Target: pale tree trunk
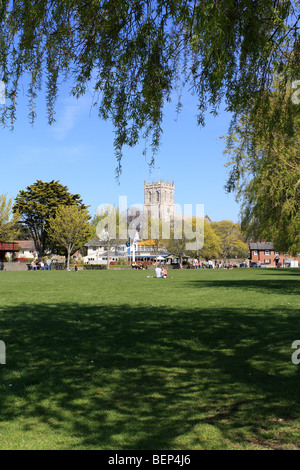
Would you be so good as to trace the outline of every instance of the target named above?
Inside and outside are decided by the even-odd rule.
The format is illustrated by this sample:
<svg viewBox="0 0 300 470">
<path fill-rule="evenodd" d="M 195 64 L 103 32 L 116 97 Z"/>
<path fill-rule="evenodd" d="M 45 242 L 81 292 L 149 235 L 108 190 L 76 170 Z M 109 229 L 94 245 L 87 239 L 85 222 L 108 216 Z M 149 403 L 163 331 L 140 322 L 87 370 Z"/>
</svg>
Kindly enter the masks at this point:
<svg viewBox="0 0 300 470">
<path fill-rule="evenodd" d="M 107 268 L 109 271 L 110 267 L 110 255 L 109 257 L 110 253 L 110 243 L 108 240 L 107 249 Z"/>
<path fill-rule="evenodd" d="M 67 253 L 67 270 L 69 270 L 70 266 L 70 260 L 71 248 L 72 247 L 68 246 Z"/>
</svg>

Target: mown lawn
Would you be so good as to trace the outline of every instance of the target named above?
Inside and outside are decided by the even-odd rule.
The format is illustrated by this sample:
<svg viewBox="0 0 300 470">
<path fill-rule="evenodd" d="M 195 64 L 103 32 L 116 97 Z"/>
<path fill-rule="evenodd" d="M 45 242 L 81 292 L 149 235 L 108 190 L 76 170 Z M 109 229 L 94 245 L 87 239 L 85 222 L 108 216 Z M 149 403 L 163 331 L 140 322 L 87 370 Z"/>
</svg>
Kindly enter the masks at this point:
<svg viewBox="0 0 300 470">
<path fill-rule="evenodd" d="M 166 450 L 229 449 L 300 449 L 300 365 L 294 365 L 291 360 L 293 340 L 300 340 L 300 270 L 237 269 L 233 270 L 169 271 L 171 278 L 165 280 L 149 278 L 150 271 L 15 272 L 0 272 L 0 339 L 6 343 L 6 365 L 0 365 L 0 449 L 137 449 Z"/>
</svg>

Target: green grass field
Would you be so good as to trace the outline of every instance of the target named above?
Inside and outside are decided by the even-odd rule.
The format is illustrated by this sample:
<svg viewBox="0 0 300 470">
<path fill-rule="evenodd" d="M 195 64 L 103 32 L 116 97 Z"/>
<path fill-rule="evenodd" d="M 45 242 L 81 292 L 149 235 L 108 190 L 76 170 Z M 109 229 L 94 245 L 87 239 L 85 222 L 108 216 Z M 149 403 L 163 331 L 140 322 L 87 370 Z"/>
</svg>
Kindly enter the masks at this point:
<svg viewBox="0 0 300 470">
<path fill-rule="evenodd" d="M 116 449 L 187 450 L 210 449 L 300 449 L 300 366 L 291 362 L 293 340 L 300 340 L 300 270 L 237 269 L 233 270 L 169 270 L 169 280 L 148 278 L 154 271 L 0 272 L 0 339 L 6 343 L 6 365 L 0 365 L 0 449 Z"/>
</svg>

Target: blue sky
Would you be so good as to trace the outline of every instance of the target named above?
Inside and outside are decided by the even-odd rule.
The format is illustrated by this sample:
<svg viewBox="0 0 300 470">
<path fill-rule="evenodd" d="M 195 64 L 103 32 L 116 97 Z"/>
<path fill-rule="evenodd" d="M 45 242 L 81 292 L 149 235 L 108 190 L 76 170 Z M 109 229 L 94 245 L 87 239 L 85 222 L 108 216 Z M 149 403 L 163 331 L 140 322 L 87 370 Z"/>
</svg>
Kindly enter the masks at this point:
<svg viewBox="0 0 300 470">
<path fill-rule="evenodd" d="M 196 100 L 189 95 L 184 98 L 182 111 L 176 120 L 176 102 L 166 105 L 164 113 L 162 144 L 153 169 L 149 170 L 150 153 L 147 161 L 143 155 L 144 142 L 132 149 L 124 149 L 123 172 L 118 183 L 115 178 L 116 161 L 114 156 L 113 141 L 114 135 L 111 123 L 98 119 L 96 108 L 91 109 L 92 97 L 88 94 L 78 100 L 69 96 L 66 88 L 62 87 L 56 106 L 56 123 L 49 127 L 47 121 L 44 95 L 38 100 L 37 111 L 37 119 L 32 127 L 28 121 L 28 103 L 25 92 L 21 87 L 17 111 L 17 119 L 14 132 L 0 127 L 1 186 L 0 193 L 15 198 L 19 191 L 34 183 L 38 179 L 45 181 L 58 180 L 73 193 L 79 193 L 93 217 L 98 206 L 102 204 L 118 204 L 119 196 L 127 196 L 128 206 L 143 203 L 144 196 L 143 192 L 144 180 L 148 182 L 159 178 L 175 182 L 175 202 L 183 207 L 184 204 L 204 204 L 204 212 L 214 221 L 227 219 L 239 222 L 239 207 L 232 195 L 226 195 L 224 188 L 228 172 L 224 165 L 226 160 L 223 154 L 224 142 L 219 137 L 226 134 L 231 117 L 224 111 L 217 117 L 207 114 L 207 125 L 203 129 L 196 125 Z"/>
</svg>

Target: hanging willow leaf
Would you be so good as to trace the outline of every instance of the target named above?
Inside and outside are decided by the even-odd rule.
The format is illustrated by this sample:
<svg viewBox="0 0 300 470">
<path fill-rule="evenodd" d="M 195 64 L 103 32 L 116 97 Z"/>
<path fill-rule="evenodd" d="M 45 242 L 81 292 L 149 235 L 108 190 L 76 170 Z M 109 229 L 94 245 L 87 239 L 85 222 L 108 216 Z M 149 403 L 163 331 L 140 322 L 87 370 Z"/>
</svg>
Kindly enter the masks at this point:
<svg viewBox="0 0 300 470">
<path fill-rule="evenodd" d="M 61 80 L 68 80 L 73 94 L 78 97 L 85 93 L 88 85 L 94 90 L 93 104 L 97 105 L 100 118 L 112 120 L 115 130 L 115 151 L 120 173 L 123 147 L 134 146 L 144 135 L 150 140 L 154 156 L 158 149 L 163 128 L 163 106 L 172 98 L 172 92 L 186 85 L 198 101 L 198 125 L 204 125 L 206 111 L 216 114 L 223 99 L 235 119 L 246 112 L 253 123 L 262 118 L 267 128 L 277 129 L 280 123 L 288 133 L 294 125 L 288 118 L 291 102 L 280 105 L 287 85 L 300 77 L 299 0 L 161 0 L 140 2 L 135 0 L 67 0 L 63 2 L 54 0 L 0 0 L 0 79 L 7 85 L 7 106 L 1 108 L 1 123 L 14 126 L 20 80 L 27 74 L 29 78 L 28 98 L 30 107 L 29 120 L 34 121 L 36 114 L 35 102 L 43 80 L 46 85 L 46 102 L 49 124 L 55 120 L 55 105 Z M 274 74 L 280 74 L 283 78 L 277 109 L 269 107 Z M 287 118 L 278 120 L 278 113 Z"/>
</svg>

